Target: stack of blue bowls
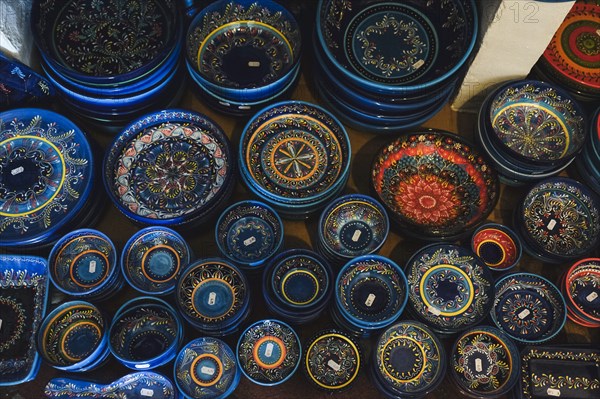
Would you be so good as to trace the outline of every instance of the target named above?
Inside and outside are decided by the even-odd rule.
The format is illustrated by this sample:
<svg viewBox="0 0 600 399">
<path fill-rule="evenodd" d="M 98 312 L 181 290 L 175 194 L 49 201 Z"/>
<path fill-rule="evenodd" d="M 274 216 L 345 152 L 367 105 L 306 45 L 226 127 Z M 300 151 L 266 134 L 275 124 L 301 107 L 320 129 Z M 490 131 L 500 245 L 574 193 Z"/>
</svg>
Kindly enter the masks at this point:
<svg viewBox="0 0 600 399">
<path fill-rule="evenodd" d="M 216 110 L 233 115 L 247 115 L 290 93 L 297 83 L 300 71 L 301 37 L 301 30 L 293 15 L 283 6 L 271 0 L 219 0 L 202 9 L 190 23 L 185 41 L 187 69 L 195 84 L 195 89 L 204 102 Z"/>
<path fill-rule="evenodd" d="M 596 193 L 600 195 L 600 108 L 598 108 L 590 122 L 589 135 L 587 139 L 587 143 L 582 150 L 581 155 L 576 158 L 576 165 L 582 180 L 587 184 L 589 188 L 593 189 Z"/>
<path fill-rule="evenodd" d="M 490 94 L 483 103 L 479 111 L 477 141 L 497 170 L 502 183 L 514 186 L 532 183 L 558 174 L 570 165 L 581 150 L 586 139 L 585 120 L 585 113 L 575 99 L 565 90 L 544 82 L 532 80 L 519 80 L 504 83 Z"/>
<path fill-rule="evenodd" d="M 316 26 L 314 41 L 316 87 L 321 100 L 326 103 L 348 125 L 356 129 L 376 133 L 394 132 L 419 126 L 436 114 L 449 100 L 463 74 L 477 39 L 478 27 L 478 15 L 474 0 L 458 0 L 421 2 L 413 1 L 399 1 L 377 2 L 362 0 L 349 0 L 341 3 L 334 0 L 320 0 L 317 7 Z"/>
<path fill-rule="evenodd" d="M 35 43 L 41 54 L 41 65 L 49 80 L 53 83 L 62 102 L 75 114 L 89 122 L 107 129 L 112 129 L 125 125 L 128 121 L 152 110 L 175 104 L 183 91 L 185 75 L 181 58 L 183 31 L 183 22 L 175 0 L 153 0 L 123 9 L 122 2 L 115 0 L 100 2 L 89 0 L 68 0 L 64 2 L 48 2 L 37 0 L 33 2 L 31 24 Z"/>
</svg>

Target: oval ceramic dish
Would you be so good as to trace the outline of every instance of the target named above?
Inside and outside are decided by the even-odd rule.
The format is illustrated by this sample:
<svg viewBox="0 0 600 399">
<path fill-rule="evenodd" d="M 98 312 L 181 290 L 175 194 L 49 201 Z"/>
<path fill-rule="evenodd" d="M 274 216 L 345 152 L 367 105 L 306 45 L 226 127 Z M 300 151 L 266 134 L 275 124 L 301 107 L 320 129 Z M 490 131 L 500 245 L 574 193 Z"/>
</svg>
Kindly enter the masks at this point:
<svg viewBox="0 0 600 399">
<path fill-rule="evenodd" d="M 458 332 L 479 324 L 489 313 L 492 307 L 494 299 L 494 281 L 490 271 L 486 264 L 469 249 L 449 244 L 431 244 L 417 251 L 407 263 L 406 272 L 409 289 L 408 303 L 415 317 L 424 322 L 438 332 L 446 334 Z"/>
<path fill-rule="evenodd" d="M 403 229 L 401 233 L 429 240 L 451 239 L 467 234 L 483 221 L 492 211 L 498 199 L 499 191 L 499 182 L 494 169 L 471 145 L 458 136 L 444 131 L 431 130 L 403 135 L 383 147 L 375 157 L 371 171 L 371 183 L 375 193 L 388 210 L 390 217 Z"/>
</svg>

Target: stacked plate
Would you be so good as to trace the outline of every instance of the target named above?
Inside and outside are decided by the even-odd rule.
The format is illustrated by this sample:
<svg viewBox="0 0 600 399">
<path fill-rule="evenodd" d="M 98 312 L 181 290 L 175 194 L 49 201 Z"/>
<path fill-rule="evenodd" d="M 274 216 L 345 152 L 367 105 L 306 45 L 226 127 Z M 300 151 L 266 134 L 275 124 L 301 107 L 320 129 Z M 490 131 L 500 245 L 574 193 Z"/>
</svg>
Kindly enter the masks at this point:
<svg viewBox="0 0 600 399">
<path fill-rule="evenodd" d="M 33 1 L 31 24 L 35 42 L 41 54 L 41 64 L 49 79 L 54 85 L 61 100 L 72 112 L 96 124 L 109 128 L 117 128 L 153 109 L 165 107 L 175 102 L 184 85 L 185 74 L 182 69 L 181 56 L 183 29 L 183 22 L 175 0 L 152 0 L 143 3 L 125 4 L 117 0 L 68 0 L 64 2 Z"/>
<path fill-rule="evenodd" d="M 190 24 L 185 41 L 187 70 L 195 83 L 196 89 L 206 103 L 219 111 L 235 115 L 244 115 L 251 114 L 291 92 L 297 82 L 300 71 L 301 39 L 301 30 L 293 15 L 283 6 L 273 1 L 267 0 L 254 1 L 248 0 L 219 0 L 202 9 L 194 18 Z"/>
<path fill-rule="evenodd" d="M 570 269 L 564 273 L 559 283 L 559 287 L 565 299 L 567 306 L 567 317 L 576 323 L 585 327 L 596 328 L 600 328 L 600 287 L 598 283 L 600 280 L 600 258 L 588 258 L 579 261 L 572 265 Z"/>
<path fill-rule="evenodd" d="M 507 82 L 492 92 L 480 107 L 477 140 L 498 171 L 502 182 L 511 185 L 520 185 L 540 180 L 558 174 L 571 163 L 582 148 L 586 138 L 585 113 L 571 95 L 558 87 L 544 82 L 529 80 Z"/>
<path fill-rule="evenodd" d="M 338 195 L 344 188 L 350 173 L 350 158 L 351 154 L 349 137 L 340 122 L 327 111 L 316 105 L 299 101 L 290 101 L 275 104 L 264 109 L 252 118 L 245 127 L 240 139 L 239 160 L 240 174 L 242 179 L 254 194 L 272 206 L 282 216 L 292 218 L 304 218 L 317 211 Z"/>
<path fill-rule="evenodd" d="M 587 139 L 587 143 L 582 150 L 581 155 L 576 158 L 576 165 L 582 180 L 600 196 L 600 108 L 598 108 L 590 122 L 590 131 Z"/>
<path fill-rule="evenodd" d="M 391 1 L 381 3 L 363 0 L 352 0 L 341 2 L 334 0 L 320 0 L 317 7 L 316 26 L 314 41 L 316 85 L 320 99 L 327 103 L 344 122 L 355 129 L 373 132 L 393 132 L 418 126 L 428 120 L 446 104 L 453 92 L 475 45 L 478 31 L 478 15 L 474 0 L 458 0 L 421 2 Z"/>
<path fill-rule="evenodd" d="M 542 79 L 554 82 L 562 86 L 582 101 L 600 101 L 600 43 L 598 37 L 598 29 L 600 25 L 600 4 L 592 0 L 577 0 L 550 42 L 550 43 L 536 65 L 534 70 Z"/>
</svg>

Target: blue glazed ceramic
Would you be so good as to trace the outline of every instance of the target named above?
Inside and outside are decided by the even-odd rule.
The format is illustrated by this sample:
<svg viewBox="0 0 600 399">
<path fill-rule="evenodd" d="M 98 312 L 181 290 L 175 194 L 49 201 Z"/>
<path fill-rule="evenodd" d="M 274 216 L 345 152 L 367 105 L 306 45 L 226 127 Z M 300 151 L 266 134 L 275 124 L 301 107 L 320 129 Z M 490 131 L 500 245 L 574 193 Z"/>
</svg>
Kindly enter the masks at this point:
<svg viewBox="0 0 600 399">
<path fill-rule="evenodd" d="M 48 296 L 48 290 L 49 286 L 47 261 L 42 258 L 30 256 L 7 255 L 1 254 L 0 259 L 0 375 L 0 386 L 15 385 L 29 381 L 35 378 L 40 367 L 41 359 L 36 348 L 35 335 L 44 318 Z"/>
<path fill-rule="evenodd" d="M 450 372 L 453 380 L 461 392 L 468 397 L 477 398 L 498 398 L 512 391 L 519 379 L 520 373 L 520 352 L 514 342 L 500 330 L 496 328 L 482 325 L 471 329 L 463 333 L 457 338 L 449 355 L 450 361 Z"/>
<path fill-rule="evenodd" d="M 216 242 L 222 254 L 241 267 L 251 270 L 257 270 L 272 256 L 279 250 L 283 242 L 284 232 L 284 225 L 276 211 L 266 204 L 258 201 L 241 201 L 230 206 L 220 215 L 215 228 L 215 234 Z"/>
<path fill-rule="evenodd" d="M 187 269 L 182 272 L 176 290 L 176 299 L 179 310 L 185 319 L 194 327 L 202 332 L 212 335 L 227 335 L 235 331 L 248 315 L 250 295 L 248 282 L 243 273 L 235 266 L 223 259 L 210 258 L 196 261 L 189 265 Z"/>
<path fill-rule="evenodd" d="M 456 0 L 440 2 L 397 2 L 375 3 L 359 0 L 344 1 L 336 0 L 320 0 L 317 7 L 316 31 L 318 42 L 327 59 L 340 77 L 372 92 L 391 93 L 400 93 L 413 91 L 426 87 L 433 87 L 449 79 L 457 73 L 470 56 L 477 38 L 478 20 L 475 2 L 471 0 Z"/>
<path fill-rule="evenodd" d="M 335 308 L 344 320 L 357 332 L 369 332 L 386 327 L 395 322 L 404 310 L 408 299 L 408 289 L 406 277 L 401 268 L 391 260 L 378 255 L 364 255 L 349 261 L 340 271 L 337 277 L 334 291 L 335 299 Z"/>
<path fill-rule="evenodd" d="M 188 244 L 182 236 L 174 230 L 164 227 L 147 227 L 136 232 L 127 242 L 121 253 L 121 267 L 125 278 L 132 287 L 143 294 L 165 295 L 174 291 L 181 271 L 185 269 L 191 260 L 192 256 L 192 251 Z"/>
<path fill-rule="evenodd" d="M 45 398 L 54 399 L 75 399 L 116 397 L 135 398 L 170 399 L 177 399 L 177 395 L 172 382 L 167 378 L 160 374 L 152 372 L 136 372 L 122 377 L 109 384 L 105 385 L 91 382 L 66 378 L 53 378 L 47 384 L 44 390 Z"/>
<path fill-rule="evenodd" d="M 110 353 L 108 346 L 107 322 L 100 310 L 89 302 L 79 301 L 70 301 L 62 304 L 47 315 L 38 332 L 37 339 L 37 345 L 38 351 L 44 360 L 53 367 L 63 371 L 76 372 L 85 372 L 100 366 Z"/>
<path fill-rule="evenodd" d="M 325 330 L 318 333 L 309 341 L 304 346 L 305 350 L 303 360 L 303 369 L 310 382 L 317 388 L 331 393 L 336 392 L 340 392 L 349 388 L 356 380 L 359 374 L 360 370 L 364 367 L 363 362 L 362 350 L 354 338 L 343 332 L 335 330 Z"/>
<path fill-rule="evenodd" d="M 162 110 L 147 115 L 133 122 L 116 137 L 105 157 L 103 179 L 110 198 L 120 211 L 136 222 L 154 225 L 182 225 L 201 224 L 221 206 L 231 193 L 235 163 L 230 143 L 222 129 L 206 116 L 187 110 Z"/>
<path fill-rule="evenodd" d="M 386 396 L 392 398 L 423 398 L 437 388 L 445 376 L 447 359 L 442 343 L 436 335 L 423 324 L 413 321 L 402 321 L 386 329 L 378 338 L 373 348 L 370 372 L 375 387 Z"/>
<path fill-rule="evenodd" d="M 120 285 L 121 278 L 117 261 L 117 251 L 110 238 L 99 231 L 91 229 L 81 229 L 69 233 L 62 237 L 53 247 L 48 260 L 50 280 L 57 289 L 71 296 L 82 298 L 104 298 Z"/>
<path fill-rule="evenodd" d="M 46 78 L 40 75 L 24 64 L 14 59 L 9 58 L 0 52 L 0 108 L 13 108 L 25 106 L 50 100 L 55 94 L 54 88 Z"/>
<path fill-rule="evenodd" d="M 496 282 L 495 291 L 495 297 L 491 314 L 492 319 L 496 326 L 518 342 L 528 344 L 537 344 L 545 342 L 556 336 L 564 326 L 567 318 L 565 300 L 556 286 L 545 278 L 535 274 L 521 272 L 508 275 Z"/>
<path fill-rule="evenodd" d="M 31 108 L 21 108 L 0 113 L 0 216 L 1 247 L 23 247 L 48 244 L 58 240 L 62 228 L 80 222 L 78 213 L 89 203 L 88 199 L 92 190 L 94 175 L 94 163 L 91 148 L 84 133 L 75 124 L 65 117 L 51 111 Z"/>
<path fill-rule="evenodd" d="M 260 320 L 251 325 L 241 334 L 238 342 L 236 355 L 243 374 L 251 381 L 256 384 L 266 386 L 275 386 L 287 381 L 296 371 L 301 361 L 302 351 L 299 339 L 295 331 L 288 325 L 277 320 Z"/>
<path fill-rule="evenodd" d="M 486 223 L 475 230 L 471 238 L 471 248 L 474 253 L 479 256 L 492 271 L 505 271 L 514 267 L 519 263 L 522 253 L 522 246 L 518 234 L 506 226 L 495 223 Z"/>
<path fill-rule="evenodd" d="M 587 258 L 578 261 L 570 267 L 561 280 L 559 286 L 567 304 L 568 318 L 577 323 L 585 327 L 596 328 L 600 327 L 600 286 L 598 283 L 600 280 L 600 258 Z"/>
<path fill-rule="evenodd" d="M 224 342 L 215 338 L 206 337 L 195 339 L 184 346 L 175 360 L 174 371 L 175 381 L 180 394 L 183 399 L 224 399 L 234 392 L 240 381 L 242 375 L 233 350 Z"/>
<path fill-rule="evenodd" d="M 127 367 L 136 370 L 149 370 L 166 364 L 176 356 L 183 339 L 183 325 L 179 315 L 173 307 L 166 302 L 158 298 L 141 296 L 127 302 L 119 308 L 113 318 L 109 331 L 109 348 L 114 357 Z"/>
<path fill-rule="evenodd" d="M 445 334 L 458 332 L 479 324 L 490 312 L 494 299 L 494 280 L 488 266 L 469 249 L 450 244 L 431 244 L 417 251 L 406 264 L 406 273 L 409 289 L 409 305 L 415 317 L 437 331 Z"/>
</svg>

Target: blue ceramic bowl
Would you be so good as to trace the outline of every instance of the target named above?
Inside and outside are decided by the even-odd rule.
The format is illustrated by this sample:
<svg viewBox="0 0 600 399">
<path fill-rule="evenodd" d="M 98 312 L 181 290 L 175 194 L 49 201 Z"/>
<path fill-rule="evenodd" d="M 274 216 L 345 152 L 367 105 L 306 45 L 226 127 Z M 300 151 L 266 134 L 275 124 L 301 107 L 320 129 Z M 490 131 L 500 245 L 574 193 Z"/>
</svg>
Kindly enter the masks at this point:
<svg viewBox="0 0 600 399">
<path fill-rule="evenodd" d="M 439 333 L 448 334 L 459 332 L 478 324 L 486 318 L 491 310 L 494 299 L 494 279 L 487 265 L 469 249 L 455 245 L 438 243 L 426 246 L 414 253 L 406 266 L 406 277 L 408 281 L 409 293 L 408 303 L 413 315 Z"/>
<path fill-rule="evenodd" d="M 211 91 L 233 100 L 244 100 L 249 101 L 261 99 L 278 90 L 290 79 L 289 72 L 300 63 L 301 31 L 293 15 L 284 7 L 275 2 L 268 0 L 253 1 L 245 0 L 220 0 L 211 4 L 200 11 L 191 21 L 186 38 L 186 59 L 196 75 Z"/>
<path fill-rule="evenodd" d="M 52 111 L 32 108 L 23 108 L 0 112 L 0 159 L 2 174 L 0 181 L 0 192 L 5 193 L 0 196 L 0 226 L 2 226 L 2 238 L 0 246 L 9 248 L 47 245 L 57 240 L 65 226 L 72 227 L 79 224 L 78 213 L 88 205 L 95 175 L 92 149 L 85 135 L 80 128 L 67 118 Z"/>
<path fill-rule="evenodd" d="M 70 301 L 62 304 L 47 315 L 37 334 L 37 345 L 38 351 L 44 360 L 53 367 L 60 370 L 72 372 L 82 372 L 91 370 L 101 365 L 109 355 L 107 325 L 107 321 L 100 310 L 91 303 L 82 301 Z"/>
<path fill-rule="evenodd" d="M 176 292 L 176 299 L 177 305 L 183 316 L 192 326 L 200 331 L 214 336 L 232 334 L 248 315 L 250 297 L 249 286 L 245 275 L 235 266 L 223 259 L 215 258 L 197 260 L 191 264 L 180 276 Z"/>
<path fill-rule="evenodd" d="M 206 116 L 191 111 L 172 109 L 154 112 L 134 121 L 117 136 L 105 156 L 103 168 L 103 180 L 110 199 L 126 216 L 139 223 L 154 225 L 189 225 L 202 223 L 218 209 L 231 194 L 235 162 L 229 141 L 222 129 Z"/>
<path fill-rule="evenodd" d="M 35 379 L 42 361 L 36 347 L 36 340 L 35 336 L 44 318 L 48 296 L 49 283 L 47 260 L 38 257 L 0 254 L 0 313 L 3 320 L 2 333 L 0 344 L 2 348 L 0 360 L 0 386 L 7 386 L 20 384 Z"/>
<path fill-rule="evenodd" d="M 495 223 L 486 223 L 475 230 L 471 238 L 471 248 L 474 253 L 479 256 L 492 271 L 505 271 L 514 267 L 519 263 L 522 253 L 522 247 L 518 234 L 506 226 Z"/>
<path fill-rule="evenodd" d="M 114 357 L 126 367 L 136 370 L 149 370 L 163 365 L 174 359 L 183 340 L 183 324 L 177 311 L 166 302 L 158 298 L 141 296 L 128 301 L 119 308 L 113 318 L 109 331 L 109 348 Z"/>
<path fill-rule="evenodd" d="M 233 350 L 224 342 L 215 338 L 206 337 L 194 339 L 184 346 L 175 360 L 174 369 L 175 382 L 179 392 L 183 399 L 224 399 L 234 392 L 241 380 L 241 372 Z"/>
<path fill-rule="evenodd" d="M 277 320 L 260 320 L 248 327 L 240 336 L 237 346 L 236 356 L 243 374 L 251 381 L 256 384 L 266 386 L 273 386 L 281 384 L 291 378 L 300 364 L 302 355 L 302 348 L 297 334 L 289 325 Z"/>
<path fill-rule="evenodd" d="M 68 378 L 53 378 L 46 385 L 44 391 L 45 397 L 49 399 L 58 399 L 96 397 L 150 398 L 155 399 L 177 399 L 177 395 L 172 382 L 167 378 L 160 374 L 152 372 L 136 372 L 124 376 L 110 383 L 105 385 L 90 381 L 75 380 Z"/>
<path fill-rule="evenodd" d="M 380 203 L 371 197 L 360 194 L 349 194 L 332 201 L 323 211 L 319 219 L 318 233 L 319 247 L 325 256 L 330 255 L 334 258 L 339 260 L 343 259 L 348 260 L 357 256 L 365 255 L 377 252 L 385 242 L 389 232 L 389 220 L 386 211 Z"/>
<path fill-rule="evenodd" d="M 509 337 L 497 328 L 482 325 L 471 329 L 461 334 L 456 340 L 450 353 L 450 373 L 455 384 L 464 395 L 474 398 L 498 398 L 512 391 L 519 379 L 521 371 L 520 364 L 520 351 Z"/>
<path fill-rule="evenodd" d="M 567 319 L 566 303 L 562 295 L 556 286 L 544 277 L 531 273 L 520 272 L 508 275 L 496 282 L 494 302 L 491 317 L 495 325 L 516 341 L 526 344 L 538 344 L 548 341 L 557 335 L 563 328 Z"/>
<path fill-rule="evenodd" d="M 91 229 L 80 229 L 67 234 L 60 239 L 53 247 L 48 259 L 50 280 L 57 289 L 70 296 L 81 298 L 102 298 L 113 291 L 120 283 L 121 278 L 117 261 L 117 251 L 111 239 L 99 231 Z"/>
<path fill-rule="evenodd" d="M 176 231 L 163 227 L 147 227 L 136 232 L 126 243 L 121 254 L 120 262 L 124 277 L 133 288 L 144 294 L 166 295 L 174 291 L 181 271 L 185 269 L 193 256 L 192 251 L 185 239 Z"/>
<path fill-rule="evenodd" d="M 474 0 L 455 0 L 444 2 L 421 2 L 417 1 L 376 3 L 362 0 L 352 0 L 344 3 L 343 8 L 334 0 L 320 0 L 317 6 L 316 29 L 318 44 L 323 50 L 327 59 L 341 78 L 372 92 L 396 94 L 434 87 L 450 79 L 457 74 L 469 58 L 476 42 L 478 29 L 478 16 Z M 386 28 L 391 33 L 383 34 Z"/>
<path fill-rule="evenodd" d="M 24 64 L 15 59 L 9 58 L 0 52 L 0 75 L 3 87 L 0 97 L 0 108 L 16 108 L 31 105 L 48 101 L 55 95 L 55 90 L 48 80 Z"/>
<path fill-rule="evenodd" d="M 284 232 L 284 225 L 276 211 L 268 205 L 258 201 L 247 200 L 235 203 L 228 208 L 220 215 L 215 228 L 215 235 L 217 246 L 222 254 L 241 267 L 250 270 L 257 270 L 272 256 L 279 251 L 283 242 Z"/>
<path fill-rule="evenodd" d="M 357 328 L 367 331 L 377 330 L 391 325 L 403 312 L 408 300 L 408 290 L 407 281 L 404 273 L 398 265 L 389 259 L 376 255 L 364 255 L 349 261 L 340 271 L 336 279 L 335 292 L 335 307 L 346 321 Z"/>
</svg>

